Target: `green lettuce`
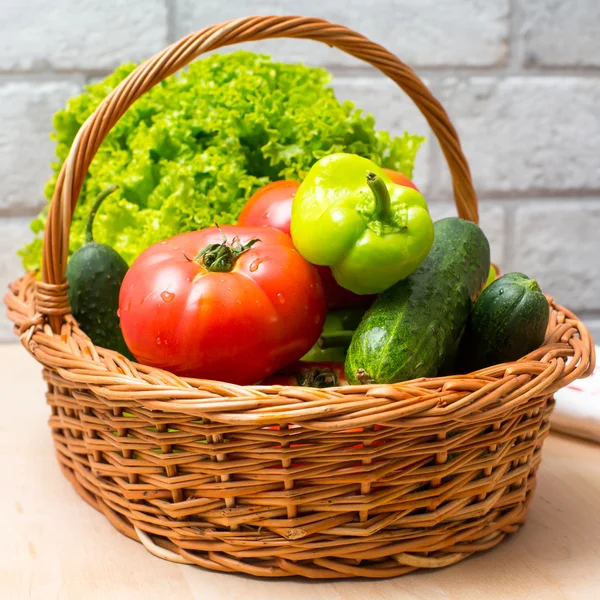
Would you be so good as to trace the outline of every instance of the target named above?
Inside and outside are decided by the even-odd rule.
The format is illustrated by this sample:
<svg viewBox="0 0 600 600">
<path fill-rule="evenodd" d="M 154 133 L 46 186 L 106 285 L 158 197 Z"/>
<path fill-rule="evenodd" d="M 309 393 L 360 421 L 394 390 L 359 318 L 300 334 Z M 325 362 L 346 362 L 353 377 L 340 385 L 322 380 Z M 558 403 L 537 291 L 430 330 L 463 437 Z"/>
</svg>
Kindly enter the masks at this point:
<svg viewBox="0 0 600 600">
<path fill-rule="evenodd" d="M 274 62 L 267 56 L 242 51 L 226 55 L 216 55 L 197 61 L 178 74 L 171 76 L 140 98 L 125 114 L 101 145 L 86 176 L 72 223 L 69 252 L 75 251 L 84 242 L 84 223 L 95 196 L 110 184 L 118 184 L 119 190 L 107 199 L 95 219 L 95 239 L 114 247 L 129 264 L 149 245 L 176 234 L 213 225 L 234 223 L 247 198 L 262 185 L 277 179 L 301 180 L 313 163 L 326 154 L 342 151 L 356 153 L 411 177 L 416 153 L 423 139 L 409 133 L 393 138 L 387 132 L 375 130 L 375 118 L 355 108 L 351 102 L 339 103 L 329 85 L 331 77 L 324 69 Z M 59 171 L 79 128 L 97 106 L 136 66 L 126 63 L 101 82 L 89 85 L 53 117 L 57 161 L 53 165 L 54 174 L 44 189 L 47 199 L 51 198 Z M 48 206 L 31 224 L 36 239 L 19 252 L 26 269 L 39 269 L 41 260 L 41 240 Z"/>
</svg>

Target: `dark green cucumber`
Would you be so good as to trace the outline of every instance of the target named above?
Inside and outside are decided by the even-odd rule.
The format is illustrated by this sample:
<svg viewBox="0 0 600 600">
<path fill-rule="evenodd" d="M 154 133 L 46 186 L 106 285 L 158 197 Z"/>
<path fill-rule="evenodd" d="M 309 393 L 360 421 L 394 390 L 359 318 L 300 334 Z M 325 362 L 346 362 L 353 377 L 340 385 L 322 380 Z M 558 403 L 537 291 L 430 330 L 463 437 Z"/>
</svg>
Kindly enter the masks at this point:
<svg viewBox="0 0 600 600">
<path fill-rule="evenodd" d="M 507 273 L 491 283 L 480 295 L 474 306 L 466 327 L 459 351 L 460 371 L 467 372 L 489 366 L 517 360 L 542 345 L 549 320 L 549 307 L 548 302 L 537 282 L 520 273 Z"/>
<path fill-rule="evenodd" d="M 414 273 L 380 295 L 362 320 L 354 335 L 346 357 L 345 372 L 349 383 L 392 383 L 420 377 L 435 376 L 443 365 L 449 363 L 456 351 L 475 298 L 480 292 L 488 276 L 490 265 L 490 252 L 488 240 L 478 226 L 468 221 L 451 217 L 434 222 L 434 243 L 429 255 Z"/>
<path fill-rule="evenodd" d="M 98 196 L 90 212 L 86 226 L 86 243 L 73 253 L 67 265 L 66 275 L 69 286 L 69 299 L 72 313 L 82 329 L 97 346 L 118 351 L 129 358 L 133 358 L 125 343 L 120 327 L 118 312 L 119 294 L 122 281 L 128 268 L 127 263 L 114 249 L 107 245 L 98 243 L 93 240 L 93 223 L 95 215 L 100 205 L 107 196 L 115 190 L 117 186 L 110 186 Z"/>
</svg>

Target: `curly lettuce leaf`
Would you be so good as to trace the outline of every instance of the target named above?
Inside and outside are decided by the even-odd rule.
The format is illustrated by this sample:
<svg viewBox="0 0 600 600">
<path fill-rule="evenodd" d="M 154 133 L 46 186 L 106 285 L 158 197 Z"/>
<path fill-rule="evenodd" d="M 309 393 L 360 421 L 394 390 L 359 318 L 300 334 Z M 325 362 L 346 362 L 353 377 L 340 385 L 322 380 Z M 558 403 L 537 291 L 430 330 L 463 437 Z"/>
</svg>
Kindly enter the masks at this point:
<svg viewBox="0 0 600 600">
<path fill-rule="evenodd" d="M 243 51 L 225 55 L 215 54 L 166 79 L 134 103 L 104 140 L 86 176 L 72 223 L 69 248 L 72 253 L 84 242 L 84 224 L 90 207 L 97 194 L 111 184 L 118 184 L 118 191 L 105 201 L 96 217 L 94 231 L 96 241 L 112 245 L 130 264 L 143 249 L 172 235 L 213 225 L 234 223 L 248 197 L 262 185 L 281 178 L 301 180 L 315 161 L 327 154 L 340 151 L 356 153 L 411 177 L 416 153 L 423 139 L 407 133 L 394 139 L 386 132 L 376 130 L 374 117 L 356 109 L 351 102 L 339 103 L 329 85 L 331 77 L 324 69 L 273 62 L 269 57 Z M 98 105 L 136 66 L 126 63 L 101 82 L 86 87 L 84 93 L 70 99 L 53 120 L 57 162 L 53 166 L 54 173 L 45 190 L 47 198 L 51 198 L 59 171 L 79 128 Z M 19 253 L 27 269 L 39 269 L 41 261 L 41 240 L 48 207 L 31 224 L 37 237 Z"/>
</svg>

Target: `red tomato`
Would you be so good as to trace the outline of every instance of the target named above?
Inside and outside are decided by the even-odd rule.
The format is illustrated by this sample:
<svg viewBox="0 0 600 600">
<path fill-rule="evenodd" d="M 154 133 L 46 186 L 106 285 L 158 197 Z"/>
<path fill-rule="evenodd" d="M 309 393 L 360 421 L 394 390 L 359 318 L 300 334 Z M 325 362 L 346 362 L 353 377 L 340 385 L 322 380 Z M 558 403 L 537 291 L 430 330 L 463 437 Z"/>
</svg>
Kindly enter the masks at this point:
<svg viewBox="0 0 600 600">
<path fill-rule="evenodd" d="M 393 182 L 403 186 L 412 188 L 419 192 L 418 189 L 412 181 L 401 173 L 385 168 L 381 168 L 384 172 Z"/>
<path fill-rule="evenodd" d="M 345 376 L 343 363 L 298 361 L 283 368 L 275 374 L 270 376 L 260 383 L 264 385 L 303 386 L 321 388 L 342 386 L 349 385 Z"/>
<path fill-rule="evenodd" d="M 282 180 L 269 183 L 255 192 L 244 206 L 238 218 L 237 225 L 253 227 L 260 226 L 270 226 L 280 230 L 290 236 L 290 228 L 292 204 L 294 195 L 300 185 L 298 181 Z"/>
<path fill-rule="evenodd" d="M 241 212 L 237 222 L 238 226 L 269 226 L 274 227 L 290 235 L 291 214 L 293 197 L 301 183 L 295 181 L 283 180 L 270 183 L 256 191 L 245 205 Z M 316 266 L 324 287 L 328 308 L 333 309 L 370 307 L 375 296 L 357 295 L 342 287 L 336 282 L 330 268 L 326 266 Z"/>
<path fill-rule="evenodd" d="M 315 269 L 295 250 L 290 237 L 273 228 L 247 228 L 228 226 L 181 234 L 148 248 L 133 263 L 123 280 L 119 301 L 121 326 L 126 343 L 137 360 L 144 364 L 165 369 L 179 375 L 251 385 L 299 358 L 312 347 L 320 335 L 326 315 L 326 305 L 322 285 Z"/>
</svg>

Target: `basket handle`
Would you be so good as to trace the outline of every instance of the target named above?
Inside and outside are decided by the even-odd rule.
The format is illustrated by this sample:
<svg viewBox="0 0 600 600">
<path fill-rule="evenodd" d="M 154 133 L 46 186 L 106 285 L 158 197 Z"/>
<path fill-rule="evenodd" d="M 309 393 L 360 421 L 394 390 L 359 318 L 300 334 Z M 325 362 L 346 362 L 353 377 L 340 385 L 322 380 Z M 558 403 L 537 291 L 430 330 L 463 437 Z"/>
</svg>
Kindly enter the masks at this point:
<svg viewBox="0 0 600 600">
<path fill-rule="evenodd" d="M 459 216 L 478 223 L 477 201 L 467 161 L 463 154 L 457 134 L 443 108 L 415 73 L 390 52 L 350 29 L 321 19 L 289 16 L 250 16 L 214 25 L 180 39 L 140 65 L 107 96 L 80 128 L 57 180 L 46 224 L 43 242 L 43 258 L 41 279 L 36 286 L 36 308 L 42 314 L 48 316 L 53 330 L 59 332 L 64 316 L 70 313 L 65 280 L 71 220 L 82 185 L 90 164 L 103 140 L 131 105 L 141 96 L 164 79 L 182 68 L 203 53 L 236 43 L 283 37 L 315 40 L 337 48 L 374 66 L 397 83 L 421 110 L 439 141 L 452 175 L 454 195 Z"/>
</svg>

